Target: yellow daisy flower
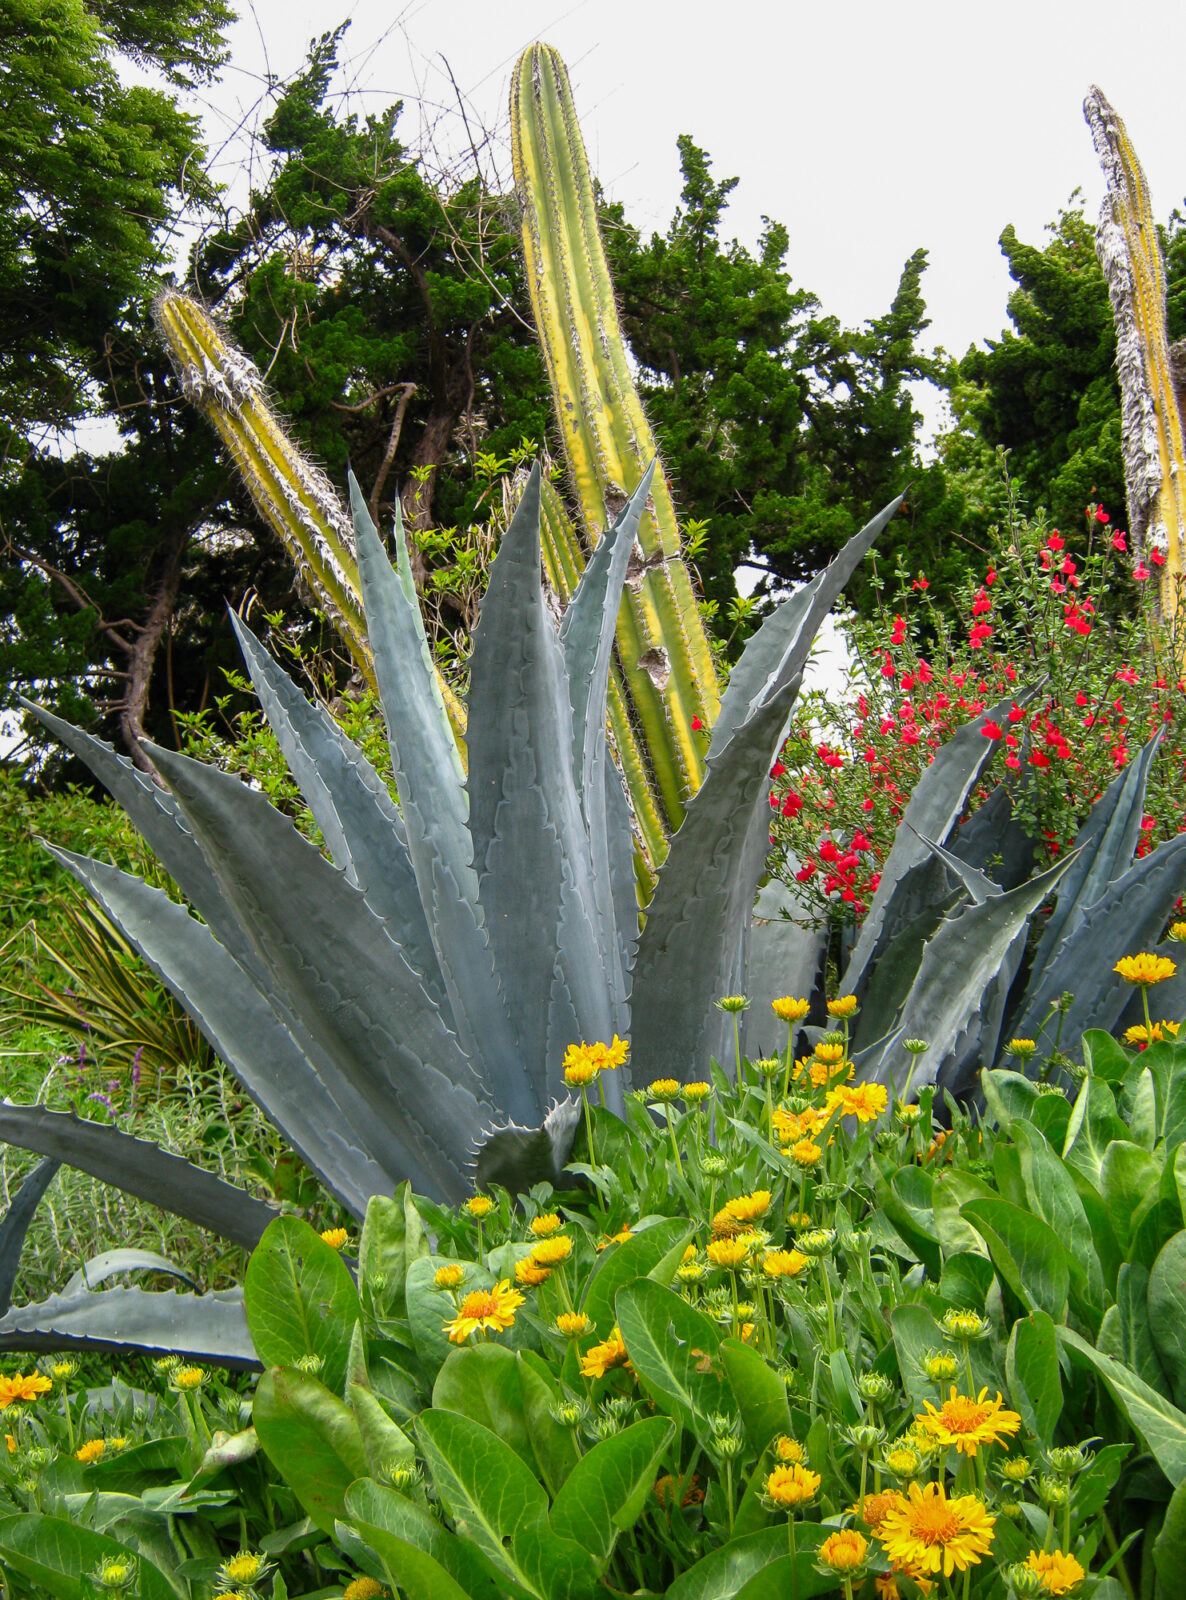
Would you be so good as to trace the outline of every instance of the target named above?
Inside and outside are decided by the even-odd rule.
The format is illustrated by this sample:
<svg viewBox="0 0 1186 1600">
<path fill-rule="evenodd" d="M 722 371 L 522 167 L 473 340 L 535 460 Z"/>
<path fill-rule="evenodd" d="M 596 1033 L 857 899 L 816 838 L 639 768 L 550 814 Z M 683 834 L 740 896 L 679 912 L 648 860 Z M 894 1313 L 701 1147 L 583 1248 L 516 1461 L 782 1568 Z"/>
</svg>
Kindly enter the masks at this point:
<svg viewBox="0 0 1186 1600">
<path fill-rule="evenodd" d="M 494 1202 L 490 1197 L 479 1194 L 472 1197 L 465 1202 L 464 1209 L 470 1217 L 481 1220 L 488 1216 L 494 1208 Z"/>
<path fill-rule="evenodd" d="M 731 1270 L 741 1265 L 749 1255 L 749 1246 L 743 1237 L 727 1237 L 712 1240 L 707 1246 L 706 1253 L 709 1260 L 713 1265 Z"/>
<path fill-rule="evenodd" d="M 776 1249 L 767 1251 L 762 1258 L 761 1267 L 764 1274 L 772 1278 L 797 1278 L 810 1264 L 810 1258 L 796 1250 Z"/>
<path fill-rule="evenodd" d="M 473 1291 L 465 1296 L 454 1319 L 444 1325 L 450 1342 L 462 1344 L 478 1331 L 502 1332 L 513 1326 L 516 1310 L 526 1302 L 524 1296 L 511 1288 L 508 1279 L 502 1279 L 493 1289 Z"/>
<path fill-rule="evenodd" d="M 868 1542 L 856 1529 L 848 1528 L 829 1535 L 819 1547 L 818 1558 L 820 1565 L 829 1568 L 832 1572 L 848 1577 L 863 1566 L 868 1552 Z"/>
<path fill-rule="evenodd" d="M 784 1464 L 804 1464 L 806 1459 L 804 1448 L 800 1442 L 785 1434 L 777 1436 L 773 1443 L 772 1447 L 777 1460 Z"/>
<path fill-rule="evenodd" d="M 583 1336 L 590 1328 L 590 1319 L 587 1314 L 580 1312 L 565 1312 L 558 1315 L 555 1320 L 555 1324 L 557 1331 L 567 1338 L 575 1338 Z"/>
<path fill-rule="evenodd" d="M 1177 969 L 1176 963 L 1171 959 L 1147 951 L 1121 958 L 1112 969 L 1128 982 L 1141 987 L 1152 986 L 1173 976 Z"/>
<path fill-rule="evenodd" d="M 853 995 L 844 995 L 828 1001 L 826 1007 L 829 1015 L 839 1019 L 846 1019 L 854 1015 L 858 1008 L 858 999 Z"/>
<path fill-rule="evenodd" d="M 533 1219 L 529 1225 L 530 1232 L 537 1238 L 542 1239 L 550 1237 L 559 1231 L 563 1225 L 562 1220 L 558 1213 L 551 1212 L 539 1215 Z"/>
<path fill-rule="evenodd" d="M 797 1463 L 776 1466 L 767 1477 L 765 1487 L 766 1496 L 777 1506 L 786 1510 L 792 1510 L 810 1502 L 818 1492 L 822 1481 L 820 1475 Z"/>
<path fill-rule="evenodd" d="M 100 1459 L 106 1451 L 106 1441 L 100 1438 L 88 1441 L 74 1451 L 75 1459 L 84 1464 L 90 1464 Z"/>
<path fill-rule="evenodd" d="M 464 1269 L 459 1263 L 449 1263 L 437 1269 L 434 1275 L 434 1284 L 438 1289 L 447 1290 L 459 1287 L 465 1276 Z"/>
<path fill-rule="evenodd" d="M 388 1593 L 381 1583 L 369 1576 L 361 1576 L 351 1581 L 343 1591 L 343 1600 L 379 1600 Z"/>
<path fill-rule="evenodd" d="M 562 1264 L 572 1255 L 573 1241 L 567 1234 L 559 1234 L 541 1240 L 532 1247 L 530 1260 L 537 1266 L 551 1268 Z"/>
<path fill-rule="evenodd" d="M 891 1562 L 923 1575 L 961 1573 L 977 1563 L 991 1550 L 995 1520 L 974 1494 L 949 1498 L 942 1483 L 932 1482 L 922 1486 L 912 1482 L 901 1506 L 890 1510 L 879 1525 L 878 1537 Z"/>
<path fill-rule="evenodd" d="M 12 1375 L 0 1377 L 0 1410 L 6 1409 L 15 1402 L 33 1402 L 41 1395 L 51 1391 L 53 1387 L 52 1381 L 41 1374 L 34 1372 L 27 1374 L 18 1372 Z"/>
<path fill-rule="evenodd" d="M 320 1233 L 321 1239 L 333 1249 L 340 1250 L 348 1240 L 348 1231 L 344 1226 L 325 1230 Z"/>
<path fill-rule="evenodd" d="M 948 1399 L 937 1408 L 929 1401 L 925 1402 L 925 1412 L 916 1417 L 916 1423 L 940 1444 L 947 1447 L 954 1446 L 959 1453 L 976 1456 L 980 1445 L 1001 1443 L 1004 1438 L 1020 1431 L 1021 1419 L 1018 1413 L 1002 1408 L 1001 1393 L 989 1400 L 987 1388 L 982 1388 L 977 1397 L 964 1396 L 952 1385 Z"/>
<path fill-rule="evenodd" d="M 891 1511 L 900 1509 L 905 1503 L 904 1495 L 895 1490 L 884 1490 L 869 1494 L 849 1508 L 850 1513 L 860 1519 L 873 1533 L 877 1534 L 884 1519 Z"/>
<path fill-rule="evenodd" d="M 804 1020 L 810 1012 L 810 1002 L 806 999 L 787 996 L 774 999 L 771 1003 L 771 1008 L 779 1019 L 789 1023 L 798 1022 Z"/>
<path fill-rule="evenodd" d="M 546 1281 L 551 1275 L 551 1269 L 536 1263 L 530 1256 L 517 1261 L 515 1268 L 515 1280 L 518 1285 L 530 1288 L 537 1287 Z"/>
<path fill-rule="evenodd" d="M 619 1328 L 616 1324 L 608 1338 L 590 1347 L 581 1360 L 580 1369 L 582 1376 L 598 1379 L 614 1368 L 629 1366 L 628 1353 Z"/>
<path fill-rule="evenodd" d="M 1085 1570 L 1074 1556 L 1057 1549 L 1050 1552 L 1031 1550 L 1023 1566 L 1039 1575 L 1042 1583 L 1042 1591 L 1046 1596 L 1059 1597 L 1070 1595 L 1086 1577 Z"/>
</svg>

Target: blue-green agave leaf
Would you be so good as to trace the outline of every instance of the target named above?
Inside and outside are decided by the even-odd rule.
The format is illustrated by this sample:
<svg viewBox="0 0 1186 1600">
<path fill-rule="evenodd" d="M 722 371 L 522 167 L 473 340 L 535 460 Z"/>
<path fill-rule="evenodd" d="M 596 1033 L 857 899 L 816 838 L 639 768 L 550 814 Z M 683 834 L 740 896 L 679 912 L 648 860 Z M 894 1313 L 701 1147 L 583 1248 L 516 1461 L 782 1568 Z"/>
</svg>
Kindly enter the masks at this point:
<svg viewBox="0 0 1186 1600">
<path fill-rule="evenodd" d="M 782 880 L 771 878 L 760 890 L 752 913 L 745 969 L 739 991 L 747 996 L 751 1004 L 743 1016 L 742 1041 L 745 1054 L 752 1059 L 781 1053 L 786 1047 L 787 1025 L 773 1014 L 770 1002 L 786 995 L 811 999 L 821 979 L 827 944 L 826 926 L 812 926 L 805 921 L 806 912 Z"/>
<path fill-rule="evenodd" d="M 267 652 L 244 622 L 232 612 L 231 620 L 261 705 L 279 742 L 286 761 L 324 837 L 331 859 L 363 893 L 374 912 L 390 925 L 409 962 L 436 1003 L 444 1004 L 444 988 L 411 862 L 401 815 L 380 776 L 324 707 L 310 701 Z"/>
<path fill-rule="evenodd" d="M 404 1172 L 406 1154 L 398 1127 L 376 1119 L 354 1084 L 307 1035 L 294 1036 L 274 1012 L 251 978 L 205 927 L 162 892 L 115 868 L 50 846 L 54 856 L 73 873 L 189 1013 L 248 1094 L 353 1216 L 362 1217 L 371 1194 L 390 1191 Z"/>
<path fill-rule="evenodd" d="M 1112 970 L 1123 955 L 1153 948 L 1162 935 L 1175 902 L 1186 887 L 1186 833 L 1164 842 L 1112 882 L 1092 905 L 1077 911 L 1073 931 L 1065 936 L 1041 968 L 1035 967 L 1011 1029 L 1013 1035 L 1038 1039 L 1055 1001 L 1066 992 L 1073 996 L 1068 1010 L 1060 1016 L 1059 1048 L 1073 1053 L 1087 1027 L 1114 1031 L 1131 997 L 1131 986 Z"/>
<path fill-rule="evenodd" d="M 629 811 L 623 812 L 613 788 L 622 793 L 619 773 L 611 773 L 605 714 L 617 619 L 628 566 L 654 473 L 653 461 L 617 519 L 593 550 L 563 618 L 560 633 L 572 711 L 574 769 L 590 847 L 592 890 L 599 923 L 599 938 L 611 990 L 612 1028 L 624 1033 L 628 1028 L 626 950 L 631 949 L 638 932 L 637 902 L 634 893 Z M 623 863 L 630 869 L 631 891 L 628 905 L 621 894 Z"/>
<path fill-rule="evenodd" d="M 744 967 L 746 938 L 757 888 L 769 846 L 769 767 L 782 739 L 799 680 L 795 678 L 774 692 L 716 755 L 709 754 L 705 779 L 690 803 L 663 863 L 638 944 L 632 979 L 632 1060 L 642 1081 L 662 1075 L 682 1080 L 701 1071 L 709 1057 L 723 1058 L 729 1021 L 714 1003 L 721 996 L 735 991 Z"/>
<path fill-rule="evenodd" d="M 446 716 L 413 587 L 410 592 L 402 523 L 397 515 L 395 529 L 401 572 L 392 569 L 353 476 L 350 485 L 359 568 L 377 680 L 384 711 L 409 852 L 459 1041 L 499 1107 L 516 1121 L 531 1124 L 542 1119 L 545 1104 L 522 1066 L 522 1051 L 498 979 L 479 900 L 465 786 L 455 741 Z"/>
<path fill-rule="evenodd" d="M 199 1294 L 120 1288 L 95 1292 L 85 1291 L 52 1296 L 43 1301 L 10 1309 L 0 1320 L 0 1350 L 35 1352 L 64 1350 L 166 1353 L 238 1369 L 259 1367 L 245 1320 L 241 1288 Z"/>
<path fill-rule="evenodd" d="M 546 1182 L 557 1188 L 572 1187 L 576 1180 L 564 1174 L 581 1115 L 580 1103 L 570 1096 L 550 1108 L 541 1128 L 532 1129 L 509 1126 L 492 1128 L 483 1137 L 474 1159 L 474 1183 L 479 1190 L 487 1190 L 493 1185 L 504 1187 L 513 1194 L 526 1192 L 539 1183 Z"/>
<path fill-rule="evenodd" d="M 186 822 L 173 796 L 111 747 L 33 703 L 22 701 L 26 708 L 91 770 L 123 809 L 183 893 L 239 963 L 259 975 L 256 958 Z"/>
<path fill-rule="evenodd" d="M 177 1279 L 193 1289 L 198 1287 L 191 1275 L 170 1259 L 155 1252 L 132 1248 L 113 1248 L 91 1257 L 68 1279 L 61 1292 L 64 1297 L 79 1292 L 92 1290 L 112 1277 L 132 1272 L 149 1272 L 160 1273 Z"/>
<path fill-rule="evenodd" d="M 470 825 L 482 907 L 500 978 L 520 1035 L 523 1065 L 542 1101 L 560 1084 L 560 1061 L 566 1044 L 579 1039 L 607 1039 L 614 1028 L 605 971 L 610 963 L 601 943 L 590 846 L 574 774 L 572 711 L 562 649 L 542 592 L 539 521 L 540 477 L 538 465 L 532 471 L 492 567 L 473 642 L 467 724 Z M 588 717 L 602 715 L 591 703 Z"/>
<path fill-rule="evenodd" d="M 364 897 L 263 797 L 230 774 L 152 745 L 151 756 L 168 781 L 274 986 L 268 993 L 278 1014 L 308 1034 L 382 1121 L 399 1114 L 408 1152 L 417 1158 L 404 1174 L 426 1192 L 458 1198 L 463 1156 L 489 1112 L 478 1098 L 483 1088 L 439 1010 Z"/>
<path fill-rule="evenodd" d="M 1012 889 L 1026 881 L 1032 873 L 1035 855 L 1035 844 L 1032 835 L 1018 820 L 1015 813 L 1016 784 L 1002 783 L 997 785 L 969 819 L 958 827 L 948 842 L 948 849 L 962 861 L 982 872 L 1004 889 Z"/>
<path fill-rule="evenodd" d="M 78 1118 L 73 1112 L 55 1112 L 42 1105 L 22 1105 L 0 1100 L 0 1140 L 72 1166 L 177 1215 L 182 1216 L 250 1251 L 277 1211 L 234 1185 L 148 1141 L 127 1134 L 112 1125 Z"/>
<path fill-rule="evenodd" d="M 1130 866 L 1139 839 L 1149 770 L 1163 736 L 1160 728 L 1144 747 L 1137 759 L 1121 771 L 1093 806 L 1074 843 L 1079 851 L 1073 867 L 1062 881 L 1053 910 L 1042 933 L 1034 959 L 1035 970 L 1045 968 L 1061 941 L 1079 925 L 1086 910 L 1100 899 L 1112 883 Z"/>
<path fill-rule="evenodd" d="M 955 885 L 962 889 L 972 902 L 978 904 L 1001 893 L 1001 887 L 976 867 L 934 841 L 918 835 L 920 841 L 934 858 L 943 864 Z M 903 821 L 903 826 L 911 826 Z"/>
<path fill-rule="evenodd" d="M 945 846 L 971 792 L 994 754 L 995 742 L 983 736 L 985 722 L 1005 717 L 1013 700 L 1003 700 L 963 726 L 937 751 L 931 765 L 920 774 L 881 872 L 881 877 L 842 980 L 845 992 L 863 996 L 875 963 L 904 927 L 915 924 L 931 905 L 937 908 L 941 900 L 936 888 L 945 876 L 925 840 L 934 840 Z"/>
<path fill-rule="evenodd" d="M 733 668 L 712 731 L 709 754 L 716 754 L 769 696 L 803 670 L 818 631 L 849 579 L 901 504 L 903 496 L 896 497 L 847 543 L 826 569 L 779 606 L 756 630 Z"/>
<path fill-rule="evenodd" d="M 45 1158 L 36 1164 L 26 1175 L 17 1194 L 11 1202 L 0 1224 L 0 1316 L 9 1309 L 26 1234 L 37 1208 L 62 1163 L 59 1159 Z"/>
<path fill-rule="evenodd" d="M 882 1040 L 855 1056 L 858 1080 L 893 1084 L 906 1076 L 905 1054 L 901 1042 L 908 1037 L 926 1040 L 931 1049 L 918 1060 L 913 1082 L 917 1088 L 934 1081 L 957 1096 L 965 1094 L 980 1067 L 993 1059 L 1001 1030 L 1008 991 L 1019 966 L 1030 920 L 1070 865 L 1070 857 L 1016 889 L 965 907 L 946 919 L 924 947 L 918 973 L 895 1026 Z"/>
</svg>

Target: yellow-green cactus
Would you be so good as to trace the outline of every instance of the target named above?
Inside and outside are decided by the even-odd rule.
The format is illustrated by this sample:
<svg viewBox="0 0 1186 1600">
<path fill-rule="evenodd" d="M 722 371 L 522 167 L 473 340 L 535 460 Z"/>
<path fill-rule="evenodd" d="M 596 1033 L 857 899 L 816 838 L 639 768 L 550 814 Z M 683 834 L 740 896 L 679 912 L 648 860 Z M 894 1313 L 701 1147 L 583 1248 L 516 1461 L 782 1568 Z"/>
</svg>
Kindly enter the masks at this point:
<svg viewBox="0 0 1186 1600">
<path fill-rule="evenodd" d="M 266 400 L 262 376 L 252 362 L 237 349 L 196 301 L 176 291 L 165 291 L 155 303 L 156 320 L 187 397 L 206 416 L 226 445 L 259 512 L 281 539 L 316 604 L 325 611 L 364 678 L 374 686 L 374 669 L 364 621 L 350 514 L 328 480 L 288 436 Z M 441 689 L 450 721 L 461 743 L 465 724 L 464 712 L 452 689 L 441 679 Z"/>
<path fill-rule="evenodd" d="M 557 420 L 587 539 L 598 539 L 657 450 L 632 378 L 598 226 L 594 192 L 565 67 L 555 50 L 537 43 L 524 52 L 516 66 L 511 91 L 512 148 L 532 306 L 553 390 Z M 720 702 L 716 673 L 688 571 L 680 555 L 679 531 L 670 492 L 660 469 L 638 540 L 641 555 L 632 572 L 616 638 L 623 685 L 655 785 L 652 798 L 668 831 L 679 825 L 686 800 L 703 778 L 703 742 L 696 724 L 711 725 Z"/>
<path fill-rule="evenodd" d="M 1117 333 L 1117 365 L 1121 390 L 1123 444 L 1129 527 L 1136 549 L 1143 555 L 1157 550 L 1165 557 L 1159 573 L 1161 622 L 1174 633 L 1183 633 L 1177 613 L 1186 569 L 1186 453 L 1183 420 L 1173 378 L 1167 327 L 1165 270 L 1146 180 L 1121 119 L 1099 89 L 1092 86 L 1083 108 L 1105 176 L 1106 191 L 1097 232 L 1097 251 L 1109 289 Z M 1186 641 L 1179 640 L 1179 656 Z"/>
</svg>

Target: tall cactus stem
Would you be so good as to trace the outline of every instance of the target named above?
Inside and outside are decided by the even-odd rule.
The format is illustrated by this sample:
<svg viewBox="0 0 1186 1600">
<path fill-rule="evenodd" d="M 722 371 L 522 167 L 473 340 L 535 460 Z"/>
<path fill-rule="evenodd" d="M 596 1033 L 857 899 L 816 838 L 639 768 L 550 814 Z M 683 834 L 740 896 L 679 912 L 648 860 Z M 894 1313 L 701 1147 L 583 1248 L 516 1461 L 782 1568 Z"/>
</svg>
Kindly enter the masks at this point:
<svg viewBox="0 0 1186 1600">
<path fill-rule="evenodd" d="M 512 149 L 533 310 L 552 387 L 560 431 L 587 539 L 594 542 L 657 449 L 632 378 L 596 217 L 595 197 L 566 70 L 556 51 L 536 43 L 517 62 L 511 90 Z M 619 623 L 618 648 L 625 682 L 670 830 L 679 825 L 686 797 L 703 780 L 703 746 L 692 719 L 711 724 L 720 703 L 716 672 L 688 570 L 681 559 L 678 523 L 668 487 L 660 469 L 639 536 L 639 556 Z"/>
<path fill-rule="evenodd" d="M 1145 177 L 1123 123 L 1100 89 L 1093 86 L 1085 99 L 1084 112 L 1104 174 L 1106 187 L 1097 234 L 1097 252 L 1109 289 L 1117 335 L 1117 364 L 1122 404 L 1122 430 L 1129 530 L 1138 553 L 1157 551 L 1164 557 L 1159 587 L 1161 622 L 1171 635 L 1183 633 L 1178 612 L 1186 569 L 1186 456 L 1183 421 L 1173 377 L 1167 326 L 1165 269 Z M 1178 637 L 1176 653 L 1180 662 L 1186 649 L 1186 638 Z"/>
</svg>

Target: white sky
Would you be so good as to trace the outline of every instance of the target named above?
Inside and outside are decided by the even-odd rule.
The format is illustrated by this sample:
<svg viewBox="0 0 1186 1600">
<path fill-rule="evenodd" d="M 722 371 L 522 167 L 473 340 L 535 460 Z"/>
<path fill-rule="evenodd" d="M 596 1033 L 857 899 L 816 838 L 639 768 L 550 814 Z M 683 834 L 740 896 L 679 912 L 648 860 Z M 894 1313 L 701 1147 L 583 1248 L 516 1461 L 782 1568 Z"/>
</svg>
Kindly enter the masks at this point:
<svg viewBox="0 0 1186 1600">
<path fill-rule="evenodd" d="M 1080 104 L 1090 82 L 1098 82 L 1124 119 L 1145 167 L 1160 220 L 1186 198 L 1186 103 L 1180 70 L 1186 55 L 1186 7 L 1181 0 L 1153 0 L 1123 9 L 1118 0 L 995 0 L 974 5 L 951 0 L 834 0 L 830 5 L 572 0 L 241 0 L 231 66 L 207 100 L 208 136 L 219 145 L 241 119 L 251 123 L 266 70 L 284 78 L 300 65 L 309 39 L 350 15 L 342 75 L 360 112 L 405 98 L 404 138 L 413 143 L 425 117 L 445 159 L 464 143 L 447 63 L 476 126 L 494 131 L 488 166 L 509 170 L 505 106 L 510 69 L 519 50 L 536 37 L 556 45 L 568 63 L 594 171 L 644 231 L 666 226 L 679 191 L 675 135 L 687 131 L 713 156 L 715 175 L 742 178 L 726 219 L 726 234 L 753 243 L 764 211 L 789 227 L 791 274 L 845 322 L 855 325 L 887 308 L 904 259 L 921 244 L 932 258 L 924 284 L 934 340 L 956 354 L 1005 327 L 1009 278 L 996 239 L 1009 221 L 1032 243 L 1078 185 L 1095 217 L 1102 185 Z M 224 180 L 242 168 L 244 143 L 233 138 L 221 158 Z"/>
</svg>

